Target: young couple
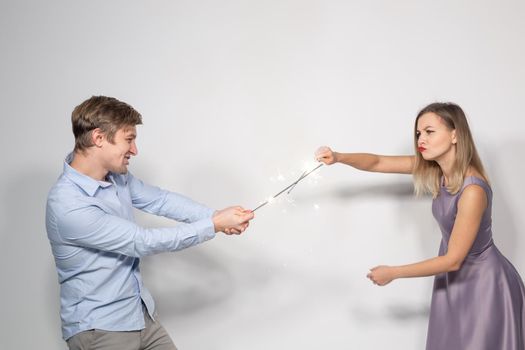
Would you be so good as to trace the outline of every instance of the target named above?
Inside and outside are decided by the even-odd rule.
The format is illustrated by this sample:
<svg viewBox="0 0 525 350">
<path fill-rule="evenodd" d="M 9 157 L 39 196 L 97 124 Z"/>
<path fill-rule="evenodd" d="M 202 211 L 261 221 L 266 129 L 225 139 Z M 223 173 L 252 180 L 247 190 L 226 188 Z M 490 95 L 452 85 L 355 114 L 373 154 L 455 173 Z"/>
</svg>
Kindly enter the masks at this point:
<svg viewBox="0 0 525 350">
<path fill-rule="evenodd" d="M 81 350 L 125 349 L 158 350 L 177 349 L 169 335 L 157 320 L 153 298 L 143 284 L 139 266 L 140 257 L 153 254 L 183 249 L 213 238 L 217 232 L 240 234 L 245 231 L 254 216 L 251 211 L 238 206 L 214 210 L 181 195 L 146 184 L 128 172 L 129 159 L 138 153 L 135 141 L 137 135 L 136 126 L 142 123 L 142 116 L 129 105 L 112 97 L 94 96 L 76 107 L 72 114 L 72 124 L 75 141 L 74 151 L 66 157 L 63 172 L 47 197 L 46 226 L 60 282 L 62 333 L 70 349 Z M 372 268 L 367 276 L 375 285 L 385 285 L 398 278 L 435 276 L 426 349 L 523 350 L 525 333 L 525 288 L 517 271 L 495 246 L 492 239 L 491 220 L 492 190 L 475 147 L 465 115 L 459 106 L 451 103 L 433 103 L 422 110 L 416 117 L 414 129 L 415 156 L 385 156 L 363 153 L 339 153 L 322 146 L 316 153 L 316 158 L 326 164 L 343 163 L 364 171 L 409 174 L 413 175 L 416 193 L 430 193 L 433 197 L 432 211 L 442 231 L 442 240 L 438 256 L 427 260 L 402 266 L 379 266 Z M 133 208 L 179 221 L 183 224 L 168 228 L 147 229 L 136 225 L 133 216 Z"/>
</svg>

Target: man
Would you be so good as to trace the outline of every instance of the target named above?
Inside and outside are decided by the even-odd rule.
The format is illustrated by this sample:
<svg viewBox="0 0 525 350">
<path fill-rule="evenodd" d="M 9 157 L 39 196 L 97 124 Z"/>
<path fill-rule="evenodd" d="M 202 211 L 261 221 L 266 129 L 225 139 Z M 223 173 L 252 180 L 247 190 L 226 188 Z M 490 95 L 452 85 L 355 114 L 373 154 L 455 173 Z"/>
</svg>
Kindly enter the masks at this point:
<svg viewBox="0 0 525 350">
<path fill-rule="evenodd" d="M 155 306 L 151 295 L 143 284 L 139 268 L 139 258 L 143 256 L 182 249 L 207 241 L 220 231 L 229 234 L 241 234 L 248 226 L 254 214 L 238 206 L 215 211 L 178 194 L 145 184 L 128 172 L 130 158 L 137 155 L 136 138 L 136 125 L 142 124 L 141 115 L 129 105 L 114 98 L 102 96 L 93 96 L 75 108 L 72 114 L 72 124 L 75 141 L 74 151 L 65 160 L 63 173 L 48 194 L 46 213 L 46 227 L 57 269 L 60 286 L 62 331 L 69 348 L 77 350 L 92 349 L 154 349 L 159 350 L 176 349 L 168 334 L 155 318 Z M 183 222 L 175 227 L 151 229 L 142 228 L 134 222 L 132 207 Z"/>
</svg>

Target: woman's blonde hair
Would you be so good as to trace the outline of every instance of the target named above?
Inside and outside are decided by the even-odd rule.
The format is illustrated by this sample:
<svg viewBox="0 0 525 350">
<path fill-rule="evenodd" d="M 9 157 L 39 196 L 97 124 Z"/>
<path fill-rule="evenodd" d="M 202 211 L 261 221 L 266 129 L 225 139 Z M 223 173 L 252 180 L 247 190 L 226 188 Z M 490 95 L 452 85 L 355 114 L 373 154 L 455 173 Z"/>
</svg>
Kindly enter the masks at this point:
<svg viewBox="0 0 525 350">
<path fill-rule="evenodd" d="M 418 196 L 424 193 L 431 193 L 434 198 L 438 196 L 441 184 L 441 180 L 443 173 L 437 162 L 425 160 L 417 149 L 418 148 L 417 125 L 419 118 L 426 113 L 433 113 L 439 116 L 447 127 L 451 130 L 455 130 L 456 134 L 456 154 L 455 161 L 450 178 L 448 178 L 447 191 L 452 194 L 456 194 L 462 187 L 465 175 L 470 165 L 483 176 L 484 180 L 488 182 L 488 178 L 477 152 L 469 126 L 464 112 L 459 106 L 453 103 L 432 103 L 421 110 L 416 117 L 414 129 L 414 145 L 416 152 L 416 159 L 413 172 L 415 191 Z"/>
</svg>

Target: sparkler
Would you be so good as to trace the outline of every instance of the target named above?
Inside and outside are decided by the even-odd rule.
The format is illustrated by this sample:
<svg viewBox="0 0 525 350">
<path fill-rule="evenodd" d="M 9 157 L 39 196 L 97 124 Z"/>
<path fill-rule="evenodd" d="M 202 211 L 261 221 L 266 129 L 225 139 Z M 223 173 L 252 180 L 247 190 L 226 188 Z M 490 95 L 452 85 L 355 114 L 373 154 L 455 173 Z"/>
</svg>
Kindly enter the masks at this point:
<svg viewBox="0 0 525 350">
<path fill-rule="evenodd" d="M 294 182 L 273 196 L 269 198 L 254 209 L 251 211 L 253 212 L 266 205 L 274 201 L 274 199 L 283 193 L 287 191 L 288 195 L 295 187 L 299 182 L 319 168 L 325 164 L 323 162 L 316 167 L 313 169 L 309 171 L 304 171 L 300 177 Z"/>
</svg>

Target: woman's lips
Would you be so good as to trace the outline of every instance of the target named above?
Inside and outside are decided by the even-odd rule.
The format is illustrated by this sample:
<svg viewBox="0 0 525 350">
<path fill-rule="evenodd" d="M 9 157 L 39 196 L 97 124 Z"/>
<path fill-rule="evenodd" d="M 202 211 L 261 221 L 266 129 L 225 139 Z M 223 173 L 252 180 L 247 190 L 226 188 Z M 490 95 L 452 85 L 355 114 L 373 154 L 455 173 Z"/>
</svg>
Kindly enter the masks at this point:
<svg viewBox="0 0 525 350">
<path fill-rule="evenodd" d="M 420 146 L 419 148 L 418 146 L 418 150 L 419 152 L 423 152 L 427 149 L 425 148 Z"/>
</svg>

